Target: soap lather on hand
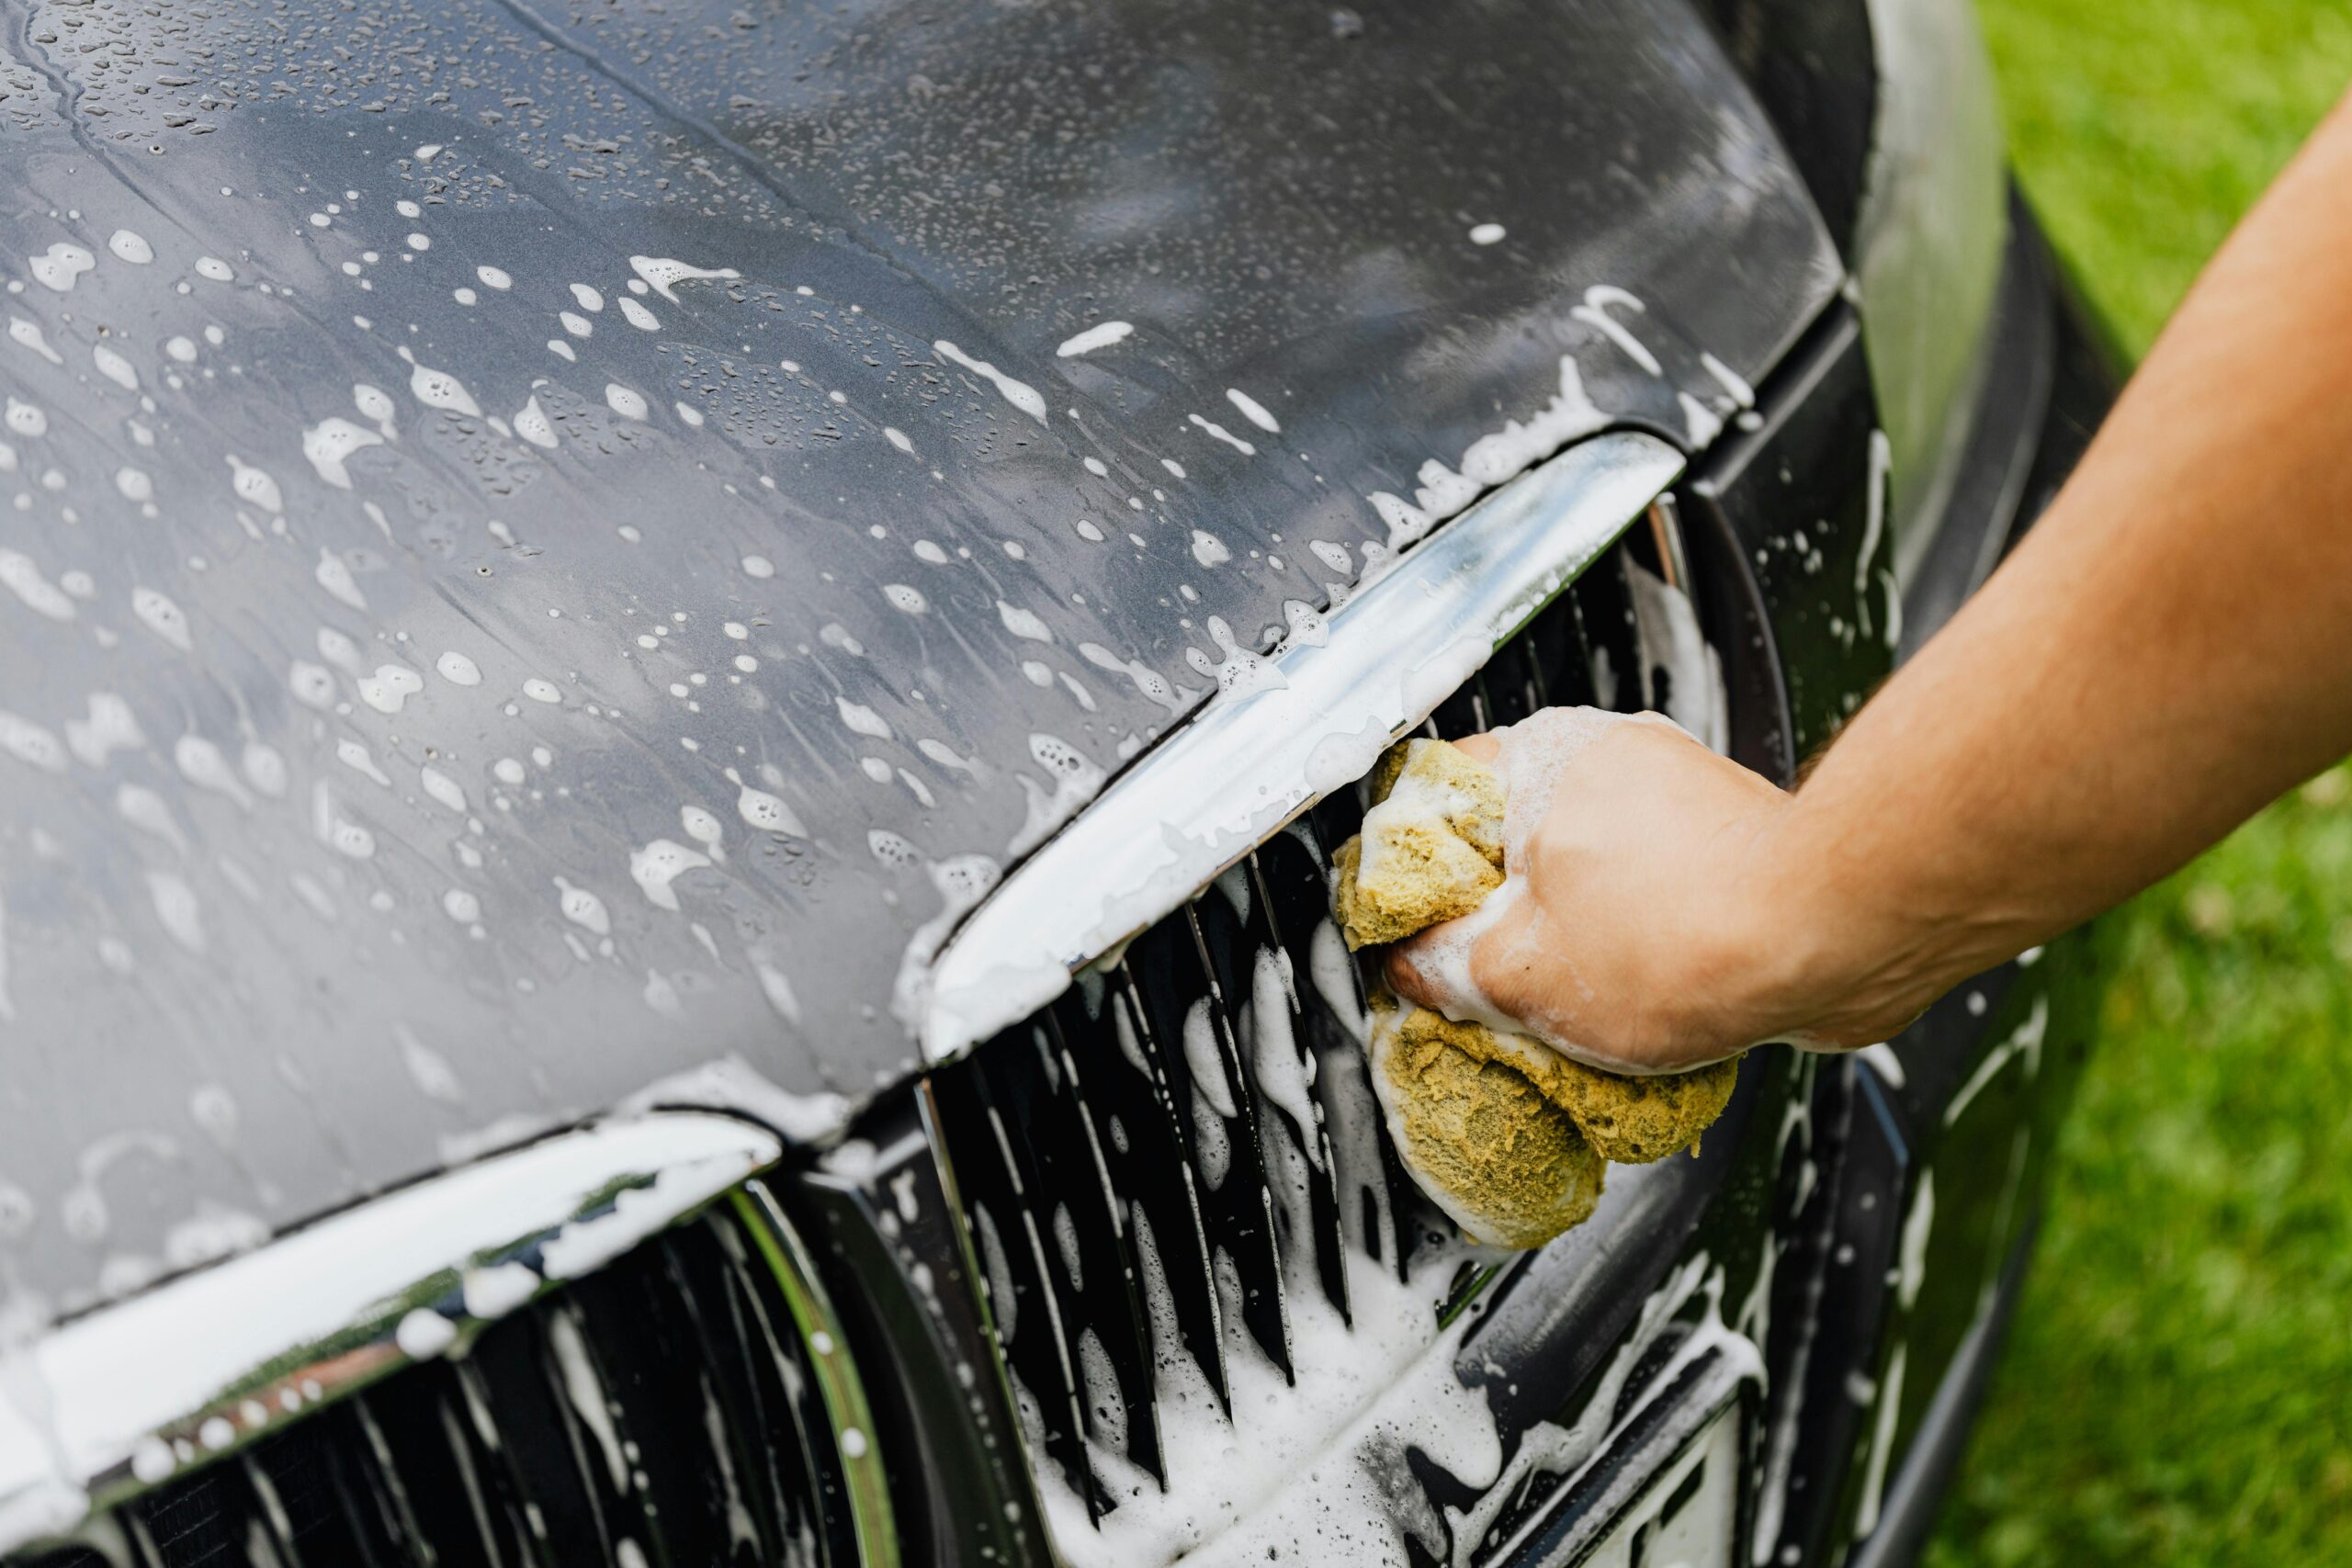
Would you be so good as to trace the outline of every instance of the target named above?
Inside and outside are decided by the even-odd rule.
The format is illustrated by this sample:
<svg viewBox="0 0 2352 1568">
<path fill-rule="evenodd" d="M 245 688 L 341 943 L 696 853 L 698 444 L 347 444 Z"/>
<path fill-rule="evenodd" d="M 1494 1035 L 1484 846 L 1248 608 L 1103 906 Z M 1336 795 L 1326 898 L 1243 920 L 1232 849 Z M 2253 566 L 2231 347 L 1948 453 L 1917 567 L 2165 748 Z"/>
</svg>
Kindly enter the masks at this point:
<svg viewBox="0 0 2352 1568">
<path fill-rule="evenodd" d="M 1374 1083 L 1394 1139 L 1418 1184 L 1476 1240 L 1520 1249 L 1538 1246 L 1590 1215 L 1602 1189 L 1603 1161 L 1646 1164 L 1692 1145 L 1726 1105 L 1736 1080 L 1736 1058 L 1682 1074 L 1632 1077 L 1585 1066 L 1536 1039 L 1473 1021 L 1455 1021 L 1383 993 L 1374 997 L 1369 1049 Z M 1448 743 L 1415 739 L 1390 749 L 1374 771 L 1363 831 L 1335 853 L 1337 916 L 1351 950 L 1398 942 L 1440 922 L 1470 915 L 1506 881 L 1506 782 L 1500 773 Z"/>
</svg>

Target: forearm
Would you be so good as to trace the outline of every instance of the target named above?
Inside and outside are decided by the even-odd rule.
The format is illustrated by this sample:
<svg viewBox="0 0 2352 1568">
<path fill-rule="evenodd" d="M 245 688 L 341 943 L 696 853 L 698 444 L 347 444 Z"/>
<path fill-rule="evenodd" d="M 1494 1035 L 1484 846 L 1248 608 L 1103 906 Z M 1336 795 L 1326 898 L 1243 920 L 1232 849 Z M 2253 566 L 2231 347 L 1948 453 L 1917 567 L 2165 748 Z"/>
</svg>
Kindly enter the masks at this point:
<svg viewBox="0 0 2352 1568">
<path fill-rule="evenodd" d="M 2046 517 L 1980 593 L 1866 706 L 1757 843 L 1757 874 L 1780 901 L 1807 911 L 1820 946 L 1807 961 L 1863 987 L 1936 991 L 2102 908 L 2177 867 L 2284 788 L 2352 748 L 2352 114 L 2340 107 L 2202 277 Z"/>
</svg>

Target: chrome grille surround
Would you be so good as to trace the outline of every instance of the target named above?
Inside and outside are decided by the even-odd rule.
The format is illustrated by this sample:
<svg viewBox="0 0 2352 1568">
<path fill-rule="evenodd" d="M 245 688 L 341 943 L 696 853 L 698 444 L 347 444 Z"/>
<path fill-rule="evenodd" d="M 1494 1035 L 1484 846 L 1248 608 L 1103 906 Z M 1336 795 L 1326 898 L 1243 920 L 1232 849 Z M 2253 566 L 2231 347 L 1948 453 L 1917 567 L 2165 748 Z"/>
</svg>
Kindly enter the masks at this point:
<svg viewBox="0 0 2352 1568">
<path fill-rule="evenodd" d="M 58 1327 L 0 1361 L 0 1548 L 12 1566 L 359 1563 L 640 1562 L 688 1555 L 724 1562 L 896 1563 L 894 1530 L 861 1382 L 821 1282 L 763 1175 L 786 1151 L 775 1133 L 733 1116 L 662 1110 L 574 1128 L 401 1189 Z"/>
</svg>

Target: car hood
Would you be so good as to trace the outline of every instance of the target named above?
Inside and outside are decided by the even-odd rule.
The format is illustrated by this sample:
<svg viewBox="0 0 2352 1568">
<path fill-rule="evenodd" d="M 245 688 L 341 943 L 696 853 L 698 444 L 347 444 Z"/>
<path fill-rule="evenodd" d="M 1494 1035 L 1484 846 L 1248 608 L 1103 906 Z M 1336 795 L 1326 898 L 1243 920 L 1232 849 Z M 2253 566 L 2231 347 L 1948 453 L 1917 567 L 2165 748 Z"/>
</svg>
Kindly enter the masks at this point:
<svg viewBox="0 0 2352 1568">
<path fill-rule="evenodd" d="M 1257 6 L 679 4 L 638 16 L 591 5 L 32 8 L 11 2 L 0 72 L 5 244 L 0 649 L 0 1323 L 35 1325 L 490 1145 L 644 1096 L 737 1106 L 811 1141 L 919 1063 L 906 1019 L 956 913 L 1250 656 L 1298 631 L 1417 535 L 1561 444 L 1612 423 L 1702 445 L 1841 283 L 1834 251 L 1772 135 L 1693 16 L 1641 0 L 1425 10 Z"/>
</svg>

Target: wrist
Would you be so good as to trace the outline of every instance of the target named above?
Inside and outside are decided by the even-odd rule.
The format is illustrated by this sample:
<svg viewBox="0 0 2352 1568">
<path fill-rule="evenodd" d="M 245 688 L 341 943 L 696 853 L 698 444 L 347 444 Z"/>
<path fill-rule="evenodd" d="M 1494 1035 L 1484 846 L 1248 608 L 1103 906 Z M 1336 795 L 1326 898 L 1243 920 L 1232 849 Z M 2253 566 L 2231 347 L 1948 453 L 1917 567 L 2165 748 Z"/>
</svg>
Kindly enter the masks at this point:
<svg viewBox="0 0 2352 1568">
<path fill-rule="evenodd" d="M 1711 1032 L 1749 1043 L 1792 1038 L 1814 1043 L 1859 1046 L 1897 1032 L 1933 996 L 1929 946 L 1897 908 L 1877 895 L 1865 868 L 1851 863 L 1834 830 L 1825 837 L 1819 812 L 1793 795 L 1778 795 L 1724 836 L 1723 897 L 1714 901 L 1707 965 Z"/>
<path fill-rule="evenodd" d="M 1747 955 L 1727 997 L 1754 1040 L 1790 1039 L 1814 1047 L 1857 1048 L 1894 1037 L 1951 987 L 2031 942 L 2029 926 L 1995 897 L 1969 893 L 1942 877 L 1906 866 L 1882 843 L 1864 844 L 1851 819 L 1832 799 L 1789 796 L 1760 819 L 1735 859 L 1740 892 L 1731 901 L 1731 934 Z"/>
</svg>

